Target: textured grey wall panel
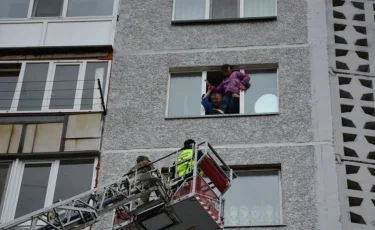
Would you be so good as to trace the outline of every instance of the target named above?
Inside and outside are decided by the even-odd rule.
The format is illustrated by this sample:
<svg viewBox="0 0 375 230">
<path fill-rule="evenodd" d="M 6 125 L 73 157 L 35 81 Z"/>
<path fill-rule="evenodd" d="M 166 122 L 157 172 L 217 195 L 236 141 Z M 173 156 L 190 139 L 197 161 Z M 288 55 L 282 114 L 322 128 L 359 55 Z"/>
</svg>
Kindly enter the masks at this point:
<svg viewBox="0 0 375 230">
<path fill-rule="evenodd" d="M 265 21 L 238 23 L 209 24 L 191 25 L 186 26 L 176 25 L 171 25 L 173 0 L 121 0 L 119 12 L 120 16 L 120 20 L 117 25 L 115 44 L 115 50 L 159 50 L 182 49 L 213 48 L 218 47 L 279 45 L 286 44 L 306 43 L 307 39 L 306 0 L 278 0 L 278 19 L 274 21 Z"/>
<path fill-rule="evenodd" d="M 233 149 L 216 149 L 219 153 L 228 164 L 233 165 L 281 164 L 282 207 L 285 227 L 276 228 L 281 230 L 299 230 L 304 229 L 309 230 L 316 229 L 317 222 L 316 191 L 316 173 L 315 154 L 315 146 L 300 146 L 298 147 L 273 147 Z M 134 163 L 137 156 L 146 153 L 117 151 L 116 152 L 106 151 L 102 156 L 101 162 L 102 168 L 100 178 L 100 183 L 103 184 L 117 178 L 127 172 Z M 110 215 L 96 226 L 95 229 L 108 229 L 111 225 L 113 216 Z M 150 151 L 149 156 L 154 160 L 171 152 L 154 152 Z M 258 228 L 270 230 L 275 228 Z"/>
<path fill-rule="evenodd" d="M 293 48 L 256 49 L 243 51 L 209 52 L 176 54 L 140 55 L 116 57 L 111 79 L 111 88 L 109 96 L 108 114 L 105 129 L 103 150 L 116 150 L 140 148 L 155 148 L 176 147 L 187 138 L 207 138 L 214 144 L 259 143 L 286 142 L 304 142 L 312 140 L 311 116 L 311 88 L 309 74 L 308 48 L 304 47 Z M 272 116 L 259 116 L 236 118 L 193 119 L 165 120 L 166 98 L 169 73 L 169 67 L 222 65 L 227 62 L 233 64 L 279 63 L 279 79 L 280 115 Z"/>
</svg>

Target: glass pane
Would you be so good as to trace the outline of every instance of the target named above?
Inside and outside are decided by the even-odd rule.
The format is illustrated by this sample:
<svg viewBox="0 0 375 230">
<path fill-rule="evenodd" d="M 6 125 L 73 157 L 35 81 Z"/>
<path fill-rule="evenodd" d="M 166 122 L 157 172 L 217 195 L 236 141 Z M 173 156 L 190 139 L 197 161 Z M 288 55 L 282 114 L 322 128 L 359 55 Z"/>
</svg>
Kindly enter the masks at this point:
<svg viewBox="0 0 375 230">
<path fill-rule="evenodd" d="M 100 79 L 101 85 L 103 91 L 103 95 L 104 95 L 106 84 L 106 75 L 108 66 L 108 62 L 97 62 L 93 63 L 87 63 L 87 64 L 84 83 L 84 88 L 82 96 L 81 106 L 81 110 L 90 110 L 93 108 L 93 104 L 101 104 L 100 95 L 99 89 L 95 89 L 95 85 L 97 81 L 97 79 Z"/>
<path fill-rule="evenodd" d="M 56 17 L 61 16 L 61 13 L 63 4 L 63 0 L 52 0 L 54 1 L 48 0 L 35 0 L 34 8 L 34 12 L 33 16 L 36 17 Z"/>
<path fill-rule="evenodd" d="M 276 70 L 266 70 L 268 71 L 245 72 L 250 74 L 251 79 L 250 81 L 251 87 L 246 91 L 245 96 L 245 114 L 270 113 L 275 113 L 279 111 L 278 100 L 277 74 Z"/>
<path fill-rule="evenodd" d="M 236 18 L 239 16 L 238 9 L 239 11 L 239 7 L 238 0 L 215 0 L 213 1 L 212 2 L 212 18 L 215 19 L 235 18 Z"/>
<path fill-rule="evenodd" d="M 193 116 L 200 115 L 201 107 L 201 96 L 202 80 L 201 73 L 186 73 L 182 74 L 172 74 L 170 81 L 169 97 L 168 114 L 170 116 Z"/>
<path fill-rule="evenodd" d="M 23 175 L 20 192 L 17 204 L 15 218 L 25 215 L 44 207 L 45 200 L 47 191 L 48 181 L 50 172 L 51 164 L 47 163 L 43 164 L 27 164 L 24 169 Z"/>
<path fill-rule="evenodd" d="M 73 109 L 76 91 L 78 77 L 79 71 L 79 65 L 57 65 L 56 67 L 55 74 L 52 91 L 51 99 L 49 109 Z"/>
<path fill-rule="evenodd" d="M 4 204 L 5 198 L 5 194 L 9 177 L 10 169 L 10 164 L 0 164 L 0 216 L 1 214 L 2 208 Z"/>
<path fill-rule="evenodd" d="M 54 197 L 53 201 L 63 200 L 77 195 L 83 192 L 90 190 L 92 184 L 94 165 L 94 159 L 88 160 L 62 160 L 60 163 L 56 185 Z M 71 179 L 74 178 L 74 180 Z"/>
<path fill-rule="evenodd" d="M 109 16 L 113 14 L 113 10 L 114 0 L 69 0 L 67 15 L 68 17 L 83 16 Z"/>
<path fill-rule="evenodd" d="M 0 18 L 26 18 L 27 16 L 30 0 L 1 0 L 0 14 Z"/>
<path fill-rule="evenodd" d="M 233 181 L 233 184 L 224 196 L 226 200 L 225 207 L 225 218 L 226 216 L 225 226 L 243 226 L 266 225 L 275 225 L 280 224 L 280 207 L 279 180 L 278 171 L 253 171 L 255 172 L 237 173 L 239 177 Z"/>
<path fill-rule="evenodd" d="M 26 64 L 26 67 L 22 85 L 18 107 L 18 111 L 40 111 L 42 108 L 43 99 L 44 95 L 46 82 L 48 71 L 49 63 L 33 63 L 31 64 Z"/>
<path fill-rule="evenodd" d="M 206 4 L 206 0 L 175 0 L 175 16 L 174 20 L 190 20 L 205 19 Z"/>
<path fill-rule="evenodd" d="M 244 17 L 261 17 L 272 16 L 276 16 L 276 0 L 244 0 Z"/>
<path fill-rule="evenodd" d="M 11 108 L 12 102 L 16 87 L 21 67 L 21 64 L 0 64 L 0 110 L 8 110 Z"/>
</svg>

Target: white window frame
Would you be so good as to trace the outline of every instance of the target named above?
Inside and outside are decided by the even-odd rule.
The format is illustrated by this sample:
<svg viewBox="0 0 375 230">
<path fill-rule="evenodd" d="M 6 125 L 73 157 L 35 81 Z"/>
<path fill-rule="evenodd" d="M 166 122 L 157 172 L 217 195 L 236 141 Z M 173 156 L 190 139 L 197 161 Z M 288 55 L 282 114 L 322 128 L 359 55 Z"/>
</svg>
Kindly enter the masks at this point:
<svg viewBox="0 0 375 230">
<path fill-rule="evenodd" d="M 235 18 L 234 18 L 212 19 L 212 4 L 211 4 L 213 0 L 204 0 L 206 1 L 205 8 L 205 19 L 203 19 L 203 21 L 208 20 L 221 20 L 240 19 L 247 19 L 256 18 L 254 19 L 261 18 L 276 18 L 277 16 L 277 9 L 278 3 L 277 5 L 278 0 L 275 0 L 275 12 L 273 16 L 255 17 L 245 17 L 244 14 L 244 1 L 246 0 L 239 0 L 239 16 Z M 202 19 L 181 20 L 177 20 L 175 19 L 176 13 L 175 15 L 176 9 L 176 7 L 175 0 L 173 0 L 172 15 L 172 22 L 194 21 L 202 21 Z"/>
<path fill-rule="evenodd" d="M 17 159 L 11 163 L 11 167 L 7 188 L 5 188 L 5 196 L 3 207 L 1 211 L 0 223 L 4 223 L 10 221 L 14 219 L 21 187 L 23 175 L 24 170 L 26 165 L 35 164 L 51 164 L 50 174 L 49 176 L 47 189 L 44 206 L 45 207 L 52 205 L 54 196 L 60 163 L 61 160 L 40 160 L 42 161 L 24 160 Z M 96 175 L 96 167 L 98 163 L 98 157 L 92 158 L 78 158 L 74 159 L 70 158 L 64 159 L 63 160 L 81 160 L 94 159 L 92 176 L 91 189 L 93 189 L 95 185 Z M 9 161 L 4 161 L 3 163 L 10 163 Z M 26 223 L 23 225 L 30 225 L 30 223 Z"/>
<path fill-rule="evenodd" d="M 77 18 L 86 18 L 88 19 L 93 18 L 91 19 L 100 18 L 111 18 L 115 17 L 118 13 L 119 5 L 119 0 L 114 0 L 114 4 L 112 12 L 112 15 L 102 16 L 78 16 L 70 17 L 67 16 L 68 6 L 69 0 L 63 0 L 63 4 L 62 9 L 61 16 L 51 17 L 35 17 L 33 16 L 34 12 L 34 4 L 39 0 L 30 0 L 29 5 L 27 16 L 28 17 L 22 18 L 0 18 L 0 21 L 4 20 L 17 21 L 23 20 L 38 19 L 44 19 L 48 20 L 55 19 L 73 19 L 75 22 Z"/>
<path fill-rule="evenodd" d="M 251 173 L 252 172 L 267 172 L 274 171 L 278 173 L 279 191 L 279 206 L 280 204 L 279 217 L 280 222 L 279 224 L 271 225 L 267 224 L 263 225 L 252 225 L 244 226 L 240 225 L 236 226 L 225 226 L 225 228 L 240 228 L 264 226 L 277 226 L 284 225 L 283 213 L 282 196 L 282 186 L 281 179 L 282 181 L 281 169 L 246 169 L 242 170 L 234 170 L 235 174 L 237 172 Z"/>
<path fill-rule="evenodd" d="M 103 110 L 100 99 L 93 99 L 93 109 L 89 110 L 80 110 L 82 94 L 83 92 L 84 80 L 86 71 L 87 63 L 103 62 L 107 62 L 108 64 L 106 75 L 106 79 L 105 86 L 107 86 L 103 89 L 104 103 L 106 107 L 109 87 L 109 81 L 112 63 L 112 61 L 108 60 L 64 60 L 56 61 L 42 60 L 40 61 L 8 61 L 0 62 L 0 64 L 7 63 L 9 64 L 14 63 L 21 63 L 21 68 L 11 106 L 10 110 L 0 110 L 0 114 L 3 113 L 45 113 L 68 112 L 102 112 Z M 17 111 L 18 107 L 26 65 L 32 63 L 48 63 L 49 65 L 45 89 L 42 106 L 42 110 Z M 78 79 L 76 89 L 76 95 L 73 109 L 49 109 L 49 106 L 51 97 L 53 82 L 56 66 L 57 65 L 79 65 L 80 67 Z M 95 90 L 94 91 L 94 98 L 100 98 L 100 94 L 99 90 Z M 98 87 L 97 81 L 95 81 L 95 89 Z"/>
<path fill-rule="evenodd" d="M 245 69 L 241 68 L 239 71 L 243 73 L 250 70 L 252 71 L 263 70 L 276 70 L 277 98 L 278 108 L 278 112 L 263 113 L 259 113 L 249 114 L 245 113 L 245 104 L 246 106 L 245 99 L 245 91 L 240 91 L 240 113 L 236 114 L 213 115 L 205 115 L 205 110 L 202 104 L 201 107 L 200 115 L 192 116 L 169 116 L 168 111 L 169 113 L 169 106 L 170 86 L 170 82 L 172 77 L 172 74 L 177 73 L 201 73 L 202 79 L 201 95 L 205 95 L 206 91 L 207 83 L 206 84 L 207 77 L 207 73 L 212 71 L 181 71 L 169 73 L 167 88 L 167 92 L 165 117 L 173 119 L 176 118 L 192 118 L 217 117 L 240 116 L 249 116 L 272 115 L 278 115 L 280 112 L 280 108 L 279 85 L 279 67 L 270 67 L 268 68 L 255 68 L 253 69 L 249 68 Z M 251 84 L 251 79 L 250 82 Z"/>
</svg>

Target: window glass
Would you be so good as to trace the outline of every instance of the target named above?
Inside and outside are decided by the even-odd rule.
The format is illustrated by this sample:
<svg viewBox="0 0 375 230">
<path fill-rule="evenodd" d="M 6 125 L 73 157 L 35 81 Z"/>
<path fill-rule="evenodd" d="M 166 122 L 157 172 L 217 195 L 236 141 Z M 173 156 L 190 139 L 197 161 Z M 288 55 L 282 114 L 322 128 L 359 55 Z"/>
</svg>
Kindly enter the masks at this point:
<svg viewBox="0 0 375 230">
<path fill-rule="evenodd" d="M 68 7 L 67 16 L 69 17 L 82 16 L 104 16 L 111 15 L 113 14 L 113 10 L 114 0 L 69 0 Z"/>
<path fill-rule="evenodd" d="M 21 185 L 20 192 L 18 199 L 15 217 L 16 218 L 30 213 L 44 207 L 48 184 L 49 174 L 50 174 L 51 164 L 47 163 L 43 164 L 27 164 L 24 169 Z"/>
<path fill-rule="evenodd" d="M 26 18 L 27 16 L 30 0 L 1 0 L 0 2 L 1 7 L 0 8 L 0 18 Z"/>
<path fill-rule="evenodd" d="M 215 19 L 235 18 L 239 17 L 239 1 L 237 0 L 215 0 L 211 2 L 212 6 L 212 18 Z"/>
<path fill-rule="evenodd" d="M 11 108 L 12 102 L 16 87 L 21 67 L 21 64 L 0 64 L 0 110 L 10 110 Z"/>
<path fill-rule="evenodd" d="M 206 1 L 202 0 L 175 0 L 175 13 L 174 20 L 190 20 L 205 19 L 206 3 Z"/>
<path fill-rule="evenodd" d="M 1 214 L 2 209 L 5 199 L 5 194 L 9 177 L 10 169 L 10 164 L 6 164 L 2 163 L 4 164 L 0 164 L 0 216 Z"/>
<path fill-rule="evenodd" d="M 244 98 L 245 106 L 245 114 L 271 113 L 279 112 L 278 99 L 277 74 L 276 70 L 266 70 L 264 71 L 246 71 L 246 73 L 250 74 L 251 79 L 250 82 L 251 86 L 245 93 L 245 100 Z"/>
<path fill-rule="evenodd" d="M 91 63 L 87 63 L 86 71 L 85 75 L 84 86 L 82 97 L 81 106 L 81 110 L 89 110 L 93 109 L 93 104 L 99 104 L 101 103 L 99 90 L 95 86 L 97 83 L 97 79 L 100 79 L 101 85 L 103 92 L 103 96 L 106 85 L 106 75 L 108 66 L 108 62 L 93 62 Z"/>
<path fill-rule="evenodd" d="M 59 167 L 54 197 L 53 201 L 55 202 L 59 200 L 63 200 L 77 195 L 83 192 L 87 191 L 91 189 L 93 175 L 94 163 L 94 159 L 88 160 L 64 160 L 60 161 L 60 165 Z M 74 180 L 71 179 L 74 178 Z"/>
<path fill-rule="evenodd" d="M 57 17 L 61 16 L 62 11 L 63 3 L 64 0 L 35 0 L 33 11 L 34 12 L 33 15 L 35 17 Z"/>
<path fill-rule="evenodd" d="M 169 95 L 168 116 L 193 116 L 200 115 L 201 109 L 201 98 L 202 80 L 201 73 L 185 73 L 181 74 L 171 74 Z"/>
<path fill-rule="evenodd" d="M 76 92 L 78 78 L 79 70 L 80 65 L 57 65 L 56 67 L 52 91 L 50 104 L 49 109 L 73 109 Z"/>
<path fill-rule="evenodd" d="M 226 201 L 225 206 L 225 226 L 231 226 L 235 227 L 244 226 L 271 225 L 279 225 L 281 220 L 280 215 L 280 197 L 279 178 L 278 171 L 253 171 L 251 172 L 238 172 L 236 173 L 239 177 L 234 180 L 230 188 L 224 196 Z"/>
<path fill-rule="evenodd" d="M 25 65 L 26 67 L 22 84 L 22 88 L 21 90 L 20 97 L 18 105 L 18 111 L 40 111 L 42 108 L 44 94 L 49 64 L 47 63 L 30 63 Z"/>
<path fill-rule="evenodd" d="M 272 16 L 276 16 L 276 0 L 244 0 L 244 17 L 261 17 Z"/>
</svg>

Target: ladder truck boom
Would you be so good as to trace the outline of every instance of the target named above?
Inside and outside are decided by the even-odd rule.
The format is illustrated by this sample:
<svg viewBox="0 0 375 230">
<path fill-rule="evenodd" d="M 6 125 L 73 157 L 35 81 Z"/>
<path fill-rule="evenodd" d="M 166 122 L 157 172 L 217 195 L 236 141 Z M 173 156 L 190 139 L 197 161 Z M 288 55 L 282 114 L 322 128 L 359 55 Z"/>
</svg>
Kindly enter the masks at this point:
<svg viewBox="0 0 375 230">
<path fill-rule="evenodd" d="M 0 225 L 0 230 L 20 229 L 41 230 L 79 230 L 91 226 L 99 221 L 107 213 L 115 211 L 116 215 L 111 229 L 138 230 L 185 230 L 193 228 L 198 229 L 222 229 L 224 221 L 224 202 L 223 195 L 230 186 L 232 181 L 236 176 L 207 141 L 194 146 L 194 165 L 188 178 L 173 175 L 176 165 L 153 170 L 140 174 L 136 172 L 133 178 L 126 175 L 112 182 L 34 212 L 9 222 Z M 178 150 L 162 158 L 150 163 L 151 164 L 176 156 L 182 150 Z M 156 194 L 155 198 L 145 203 L 139 198 L 151 193 Z M 203 155 L 198 159 L 198 151 Z M 205 177 L 201 176 L 199 172 L 203 172 Z"/>
</svg>

